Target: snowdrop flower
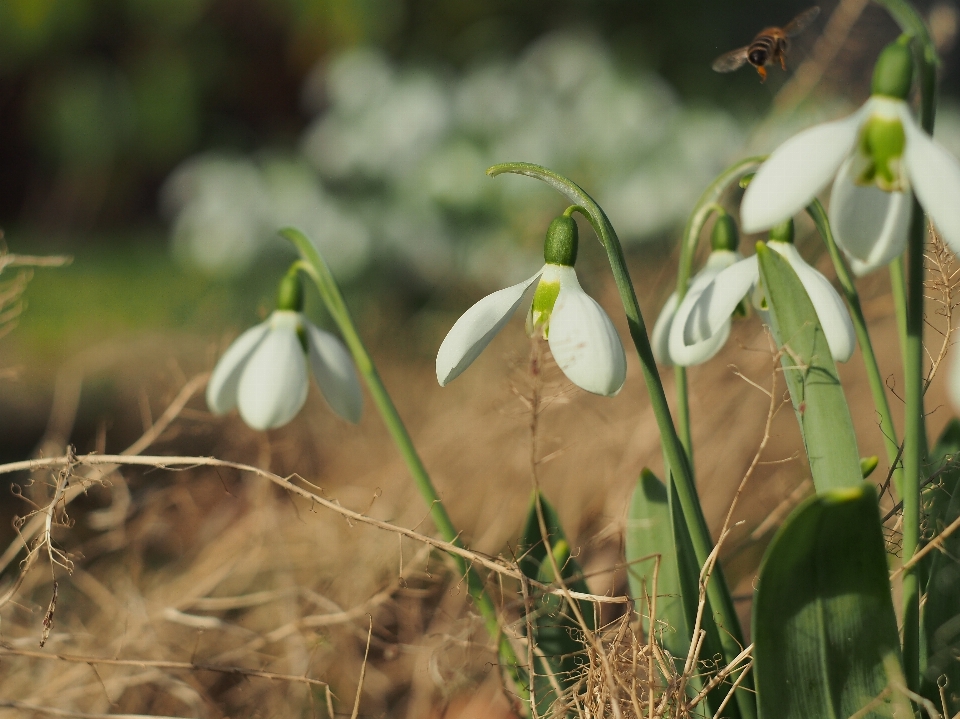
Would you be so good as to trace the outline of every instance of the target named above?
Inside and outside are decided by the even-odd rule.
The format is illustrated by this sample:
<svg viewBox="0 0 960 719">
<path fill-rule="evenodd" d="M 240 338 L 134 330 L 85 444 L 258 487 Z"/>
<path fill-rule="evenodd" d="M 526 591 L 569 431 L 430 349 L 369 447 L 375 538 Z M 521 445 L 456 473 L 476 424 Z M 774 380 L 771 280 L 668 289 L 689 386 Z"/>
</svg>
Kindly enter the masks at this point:
<svg viewBox="0 0 960 719">
<path fill-rule="evenodd" d="M 912 82 L 913 62 L 910 47 L 898 41 L 885 49 L 876 63 L 871 96 L 862 108 L 849 117 L 809 128 L 782 144 L 761 167 L 745 192 L 741 208 L 743 230 L 753 233 L 772 227 L 801 211 L 836 176 L 830 200 L 829 217 L 837 243 L 850 258 L 855 273 L 864 274 L 885 265 L 903 253 L 906 245 L 914 193 L 955 254 L 960 252 L 960 164 L 941 145 L 930 138 L 914 120 L 906 101 Z"/>
<path fill-rule="evenodd" d="M 690 307 L 685 308 L 682 303 L 670 332 L 670 350 L 673 357 L 674 342 L 687 348 L 703 346 L 704 358 L 694 357 L 692 364 L 709 358 L 707 341 L 723 332 L 731 315 L 746 295 L 752 294 L 755 306 L 761 311 L 765 309 L 757 256 L 753 255 L 736 263 L 718 273 L 702 291 Z M 802 259 L 793 243 L 793 221 L 789 220 L 771 229 L 767 246 L 787 260 L 798 276 L 815 309 L 834 360 L 844 362 L 852 355 L 855 344 L 854 328 L 848 312 L 839 295 L 826 278 Z M 681 324 L 681 309 L 687 313 Z"/>
<path fill-rule="evenodd" d="M 236 339 L 216 365 L 207 387 L 207 404 L 214 414 L 223 414 L 237 407 L 243 420 L 254 429 L 263 430 L 279 427 L 293 419 L 305 403 L 308 391 L 308 363 L 326 401 L 337 414 L 354 423 L 359 421 L 362 408 L 362 394 L 349 352 L 336 337 L 316 327 L 302 315 L 303 291 L 299 278 L 292 272 L 280 284 L 277 308 L 266 321 L 246 331 Z"/>
<path fill-rule="evenodd" d="M 651 343 L 655 358 L 660 364 L 686 366 L 704 362 L 713 357 L 728 340 L 731 322 L 729 318 L 714 335 L 703 341 L 687 346 L 682 341 L 682 330 L 675 333 L 671 331 L 674 326 L 682 327 L 696 301 L 711 282 L 721 271 L 743 259 L 737 249 L 739 238 L 735 223 L 730 215 L 724 212 L 719 215 L 712 231 L 711 242 L 712 251 L 704 267 L 691 281 L 682 303 L 678 301 L 678 292 L 671 293 L 653 328 Z"/>
<path fill-rule="evenodd" d="M 544 248 L 545 265 L 527 280 L 489 295 L 474 305 L 457 321 L 440 346 L 436 362 L 437 379 L 441 387 L 456 378 L 471 364 L 513 315 L 529 287 L 537 283 L 527 321 L 527 333 L 542 332 L 559 367 L 573 383 L 590 392 L 606 396 L 616 395 L 624 383 L 626 371 L 625 354 L 618 335 L 610 319 L 597 302 L 582 291 L 573 266 L 577 255 L 578 233 L 575 221 L 565 214 L 553 220 L 549 227 Z"/>
</svg>

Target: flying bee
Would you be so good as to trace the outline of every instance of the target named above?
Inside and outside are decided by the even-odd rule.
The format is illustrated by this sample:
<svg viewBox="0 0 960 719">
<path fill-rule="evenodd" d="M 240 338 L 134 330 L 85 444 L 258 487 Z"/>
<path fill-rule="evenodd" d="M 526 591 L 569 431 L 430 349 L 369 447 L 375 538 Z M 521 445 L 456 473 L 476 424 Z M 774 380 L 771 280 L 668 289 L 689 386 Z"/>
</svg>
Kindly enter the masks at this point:
<svg viewBox="0 0 960 719">
<path fill-rule="evenodd" d="M 819 14 L 821 8 L 814 6 L 804 11 L 783 27 L 769 27 L 762 30 L 749 45 L 723 54 L 714 61 L 712 68 L 715 72 L 725 73 L 735 71 L 747 62 L 754 66 L 763 82 L 767 75 L 766 66 L 778 61 L 785 71 L 785 57 L 788 47 L 788 38 L 795 36 L 804 30 Z"/>
</svg>

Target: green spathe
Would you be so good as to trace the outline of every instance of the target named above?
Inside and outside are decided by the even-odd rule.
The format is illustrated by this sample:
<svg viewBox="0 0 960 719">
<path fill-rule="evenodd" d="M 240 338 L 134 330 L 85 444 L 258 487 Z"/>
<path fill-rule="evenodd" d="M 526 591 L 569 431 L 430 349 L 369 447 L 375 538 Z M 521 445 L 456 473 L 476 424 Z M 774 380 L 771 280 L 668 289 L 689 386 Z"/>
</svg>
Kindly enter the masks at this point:
<svg viewBox="0 0 960 719">
<path fill-rule="evenodd" d="M 903 37 L 885 48 L 878 57 L 874 70 L 871 89 L 873 95 L 882 95 L 899 99 L 907 99 L 911 88 L 913 77 L 913 54 L 907 38 Z"/>
<path fill-rule="evenodd" d="M 575 219 L 565 214 L 554 219 L 550 224 L 546 234 L 544 246 L 544 258 L 546 263 L 569 266 L 574 266 L 578 251 L 578 229 Z"/>
<path fill-rule="evenodd" d="M 730 214 L 722 211 L 718 216 L 711 233 L 711 249 L 714 251 L 737 251 L 739 244 L 739 235 L 736 224 Z"/>
<path fill-rule="evenodd" d="M 294 268 L 282 278 L 278 286 L 277 297 L 277 309 L 281 310 L 297 312 L 302 312 L 304 304 L 304 294 L 303 285 L 296 268 Z"/>
<path fill-rule="evenodd" d="M 772 227 L 769 232 L 769 240 L 791 244 L 794 244 L 794 237 L 795 233 L 793 220 L 791 218 Z"/>
</svg>

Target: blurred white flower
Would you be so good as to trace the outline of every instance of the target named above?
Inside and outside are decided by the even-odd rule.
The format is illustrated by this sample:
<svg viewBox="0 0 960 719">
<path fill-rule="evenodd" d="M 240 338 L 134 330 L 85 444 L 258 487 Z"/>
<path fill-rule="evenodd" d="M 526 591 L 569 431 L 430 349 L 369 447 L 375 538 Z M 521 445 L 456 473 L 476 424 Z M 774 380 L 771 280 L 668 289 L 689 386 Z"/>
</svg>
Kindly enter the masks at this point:
<svg viewBox="0 0 960 719">
<path fill-rule="evenodd" d="M 295 417 L 305 403 L 308 390 L 308 363 L 326 401 L 337 414 L 354 423 L 359 421 L 362 409 L 362 394 L 349 352 L 336 337 L 315 327 L 299 311 L 277 310 L 264 322 L 248 330 L 235 340 L 218 362 L 208 384 L 206 397 L 209 408 L 216 414 L 223 414 L 238 406 L 242 420 L 255 429 L 264 430 L 283 426 Z"/>
<path fill-rule="evenodd" d="M 259 251 L 269 215 L 269 199 L 256 165 L 247 159 L 210 155 L 201 155 L 185 162 L 172 173 L 161 190 L 161 204 L 166 214 L 173 217 L 173 247 L 175 254 L 188 263 L 217 274 L 233 274 L 244 271 L 252 262 Z"/>
<path fill-rule="evenodd" d="M 470 272 L 479 251 L 503 254 L 502 248 L 474 247 L 467 238 L 507 238 L 522 255 L 527 218 L 552 211 L 556 193 L 541 184 L 512 178 L 492 182 L 482 172 L 493 163 L 521 159 L 574 175 L 580 184 L 594 188 L 625 244 L 659 238 L 682 223 L 699 190 L 742 146 L 741 124 L 717 110 L 684 108 L 675 92 L 656 74 L 621 71 L 606 45 L 594 35 L 559 32 L 540 38 L 515 60 L 483 61 L 459 75 L 395 65 L 382 51 L 362 47 L 319 62 L 303 84 L 302 103 L 315 117 L 300 139 L 297 156 L 285 161 L 261 157 L 234 176 L 217 179 L 215 192 L 198 194 L 195 182 L 181 193 L 172 214 L 177 252 L 210 271 L 244 272 L 268 249 L 281 246 L 274 237 L 277 226 L 301 225 L 316 241 L 338 276 L 349 280 L 375 261 L 390 262 L 398 249 L 409 270 L 431 283 L 448 274 Z M 501 286 L 516 280 L 516 267 L 504 263 L 481 272 Z M 245 183 L 258 188 L 259 199 L 233 185 Z"/>
<path fill-rule="evenodd" d="M 612 396 L 618 393 L 624 383 L 626 372 L 626 359 L 619 337 L 610 319 L 597 302 L 583 292 L 573 267 L 547 263 L 533 276 L 522 282 L 487 296 L 471 307 L 453 326 L 439 348 L 436 363 L 437 380 L 442 387 L 457 377 L 472 363 L 512 316 L 529 288 L 539 280 L 528 318 L 528 332 L 543 331 L 557 365 L 574 384 L 594 394 Z"/>
<path fill-rule="evenodd" d="M 337 203 L 324 192 L 318 177 L 304 161 L 273 159 L 263 163 L 262 176 L 270 200 L 271 214 L 271 237 L 278 229 L 288 226 L 296 226 L 312 239 L 336 276 L 342 280 L 349 280 L 363 270 L 369 262 L 372 248 L 370 232 L 366 224 L 339 207 Z"/>
<path fill-rule="evenodd" d="M 333 103 L 329 112 L 319 118 L 307 131 L 302 141 L 303 153 L 325 177 L 335 180 L 356 176 L 368 178 L 401 177 L 416 167 L 420 160 L 446 134 L 452 114 L 451 102 L 443 82 L 427 73 L 406 73 L 395 76 L 385 75 L 377 69 L 377 62 L 370 60 L 370 50 L 360 50 L 360 63 L 349 52 L 332 65 L 329 80 Z M 357 91 L 353 87 L 368 74 L 376 76 L 379 92 Z"/>
</svg>

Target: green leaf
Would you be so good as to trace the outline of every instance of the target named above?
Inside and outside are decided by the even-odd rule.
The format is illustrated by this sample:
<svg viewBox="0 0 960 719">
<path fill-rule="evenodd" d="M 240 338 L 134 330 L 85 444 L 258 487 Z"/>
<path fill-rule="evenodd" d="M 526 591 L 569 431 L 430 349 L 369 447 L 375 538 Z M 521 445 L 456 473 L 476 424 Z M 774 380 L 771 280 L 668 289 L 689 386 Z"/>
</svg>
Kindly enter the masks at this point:
<svg viewBox="0 0 960 719">
<path fill-rule="evenodd" d="M 582 626 L 564 598 L 532 588 L 528 603 L 524 608 L 522 625 L 525 631 L 528 622 L 532 625 L 534 645 L 544 656 L 535 658 L 534 690 L 539 716 L 546 715 L 557 699 L 554 681 L 563 691 L 577 681 L 580 666 L 585 662 Z M 577 560 L 570 556 L 570 548 L 556 511 L 547 500 L 535 492 L 532 498 L 518 547 L 520 570 L 529 578 L 545 584 L 554 584 L 553 564 L 548 557 L 537 509 L 538 499 L 554 560 L 569 591 L 590 593 Z M 575 599 L 588 630 L 593 631 L 595 627 L 592 603 Z"/>
<path fill-rule="evenodd" d="M 656 579 L 656 619 L 659 625 L 661 644 L 682 666 L 689 649 L 691 630 L 683 603 L 674 537 L 674 530 L 667 488 L 649 469 L 643 468 L 631 500 L 626 527 L 625 547 L 630 591 L 637 605 L 638 612 L 643 618 L 644 632 L 649 631 L 649 609 L 645 600 L 654 592 L 654 572 L 656 564 L 655 559 L 643 559 L 652 555 L 660 555 Z"/>
<path fill-rule="evenodd" d="M 940 707 L 941 699 L 937 681 L 944 676 L 946 680 L 945 695 L 950 716 L 960 710 L 960 530 L 943 539 L 942 551 L 933 550 L 930 561 L 926 603 L 923 608 L 923 624 L 927 649 L 926 665 L 923 672 L 921 693 Z M 960 517 L 960 467 L 954 464 L 946 464 L 960 449 L 960 425 L 955 418 L 947 427 L 931 455 L 942 472 L 934 493 L 928 521 L 938 534 Z"/>
<path fill-rule="evenodd" d="M 760 570 L 753 614 L 754 668 L 761 719 L 844 719 L 856 713 L 858 718 L 889 717 L 913 718 L 912 708 L 899 689 L 905 686 L 901 663 L 897 625 L 890 590 L 886 555 L 875 490 L 871 484 L 863 483 L 857 488 L 825 492 L 802 503 L 785 522 L 770 545 Z"/>
<path fill-rule="evenodd" d="M 657 598 L 656 617 L 659 627 L 658 640 L 673 658 L 678 672 L 682 672 L 688 654 L 699 601 L 699 572 L 690 538 L 683 520 L 675 488 L 672 488 L 672 502 L 667 488 L 649 469 L 643 468 L 632 498 L 627 522 L 626 553 L 631 594 L 637 602 L 645 631 L 649 631 L 648 608 L 644 599 L 654 590 L 654 560 L 637 561 L 654 554 L 660 554 L 660 561 L 656 581 Z M 705 611 L 701 624 L 707 633 L 700 655 L 701 660 L 712 661 L 714 657 L 722 656 L 723 647 L 720 643 L 720 631 L 711 612 Z M 712 716 L 726 697 L 727 687 L 721 686 L 709 695 L 705 701 L 695 709 L 694 716 Z M 688 683 L 689 697 L 695 696 L 703 686 L 700 676 L 693 676 Z M 741 716 L 735 702 L 730 702 L 725 710 L 727 718 Z M 700 672 L 706 668 L 701 663 Z"/>
<path fill-rule="evenodd" d="M 797 274 L 785 259 L 762 243 L 757 244 L 757 253 L 762 283 L 767 297 L 774 334 L 780 347 L 786 346 L 782 359 L 785 376 L 803 438 L 813 480 L 818 494 L 833 489 L 857 487 L 863 482 L 853 423 L 832 356 L 815 310 Z"/>
</svg>

